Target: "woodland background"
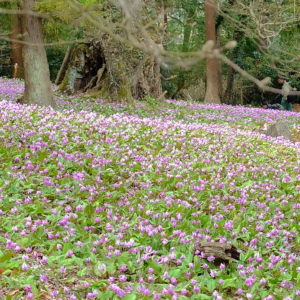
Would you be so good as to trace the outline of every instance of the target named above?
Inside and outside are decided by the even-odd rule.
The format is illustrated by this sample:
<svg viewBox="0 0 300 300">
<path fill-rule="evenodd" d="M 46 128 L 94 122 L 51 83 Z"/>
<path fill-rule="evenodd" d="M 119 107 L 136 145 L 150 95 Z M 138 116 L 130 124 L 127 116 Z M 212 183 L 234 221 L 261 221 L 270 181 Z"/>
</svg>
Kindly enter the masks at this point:
<svg viewBox="0 0 300 300">
<path fill-rule="evenodd" d="M 291 82 L 293 87 L 300 89 L 299 73 L 299 35 L 300 31 L 299 18 L 299 0 L 265 0 L 247 1 L 249 0 L 210 1 L 214 11 L 213 16 L 216 40 L 216 47 L 221 47 L 232 41 L 237 41 L 237 46 L 233 49 L 223 49 L 222 53 L 240 67 L 259 80 L 269 76 L 272 80 L 271 86 L 278 88 L 277 75 L 285 75 Z M 35 3 L 34 11 L 48 16 L 42 19 L 42 24 L 51 81 L 55 82 L 67 51 L 71 47 L 74 54 L 82 46 L 96 49 L 94 42 L 101 39 L 105 33 L 79 11 L 85 9 L 94 15 L 94 19 L 110 28 L 111 24 L 118 24 L 124 21 L 124 10 L 120 5 L 123 1 L 118 2 L 102 0 L 98 1 L 46 1 L 30 1 Z M 161 43 L 166 51 L 186 54 L 195 52 L 202 48 L 207 40 L 205 27 L 207 19 L 204 2 L 197 0 L 148 0 L 143 2 L 144 8 L 136 12 L 141 18 L 139 22 L 152 22 L 152 40 L 156 43 Z M 162 91 L 167 91 L 164 97 L 189 100 L 204 101 L 206 89 L 207 75 L 206 60 L 202 59 L 185 66 L 184 61 L 180 66 L 158 65 L 154 61 L 155 69 L 160 68 Z M 218 71 L 219 96 L 224 104 L 248 104 L 257 105 L 265 100 L 271 103 L 276 102 L 274 94 L 264 91 L 225 64 L 218 61 Z M 20 1 L 2 1 L 0 5 L 6 10 L 0 17 L 0 76 L 12 77 L 15 60 L 12 50 L 22 46 L 12 42 L 9 38 L 21 39 L 19 34 L 22 30 L 18 26 L 21 16 L 11 12 L 20 9 Z M 99 64 L 102 44 L 98 52 L 85 50 L 85 58 L 85 67 L 95 70 L 103 66 Z M 146 94 L 156 98 L 160 96 L 159 92 L 151 93 L 151 89 L 161 89 L 148 81 L 147 88 L 139 86 L 133 94 L 134 98 L 143 99 Z M 138 62 L 145 58 L 144 50 L 136 49 L 131 52 L 125 69 L 137 69 Z M 71 93 L 91 89 L 87 85 L 96 73 L 85 77 Z M 116 55 L 122 61 L 126 55 L 126 47 L 120 42 L 113 45 Z M 112 30 L 121 37 L 124 33 L 115 26 Z M 134 5 L 134 1 L 125 1 L 124 6 Z M 118 65 L 112 73 L 123 72 Z M 141 33 L 133 30 L 132 35 L 136 37 Z M 76 54 L 69 58 L 74 65 Z M 104 92 L 95 96 L 104 97 Z M 92 60 L 97 61 L 94 67 Z M 102 85 L 98 92 L 104 89 Z M 120 99 L 123 93 L 118 93 Z M 87 95 L 94 96 L 95 92 Z M 66 89 L 66 85 L 60 89 Z"/>
</svg>

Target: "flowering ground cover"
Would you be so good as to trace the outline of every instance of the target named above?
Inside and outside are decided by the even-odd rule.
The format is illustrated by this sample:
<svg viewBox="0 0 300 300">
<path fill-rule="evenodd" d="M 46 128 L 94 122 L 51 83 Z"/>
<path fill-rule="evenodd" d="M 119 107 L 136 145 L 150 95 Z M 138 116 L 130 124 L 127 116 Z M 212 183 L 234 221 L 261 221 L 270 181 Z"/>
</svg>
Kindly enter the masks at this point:
<svg viewBox="0 0 300 300">
<path fill-rule="evenodd" d="M 0 288 L 3 299 L 221 299 L 300 299 L 300 240 L 299 236 L 300 212 L 299 192 L 300 188 L 299 143 L 266 137 L 251 130 L 263 121 L 272 122 L 280 120 L 290 122 L 295 134 L 300 130 L 299 114 L 238 107 L 207 105 L 184 102 L 167 101 L 162 104 L 155 103 L 107 104 L 100 100 L 74 98 L 57 94 L 58 110 L 20 105 L 13 102 L 23 91 L 22 81 L 0 79 L 0 160 Z M 194 243 L 207 242 L 233 243 L 240 250 L 240 261 L 217 263 L 215 257 L 203 258 L 203 253 L 193 254 Z"/>
</svg>

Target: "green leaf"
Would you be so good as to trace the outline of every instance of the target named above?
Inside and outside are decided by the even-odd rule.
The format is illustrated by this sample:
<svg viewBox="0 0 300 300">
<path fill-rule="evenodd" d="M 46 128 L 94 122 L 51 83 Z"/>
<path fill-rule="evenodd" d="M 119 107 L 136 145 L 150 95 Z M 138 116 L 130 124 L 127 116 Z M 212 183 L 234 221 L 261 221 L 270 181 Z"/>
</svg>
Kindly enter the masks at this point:
<svg viewBox="0 0 300 300">
<path fill-rule="evenodd" d="M 253 254 L 253 249 L 251 248 L 250 247 L 246 254 L 245 259 L 245 261 L 249 259 Z"/>
<path fill-rule="evenodd" d="M 229 279 L 225 279 L 223 284 L 222 286 L 223 288 L 230 287 L 235 287 L 235 285 L 234 281 L 237 280 L 237 277 Z"/>
<path fill-rule="evenodd" d="M 18 191 L 15 185 L 13 183 L 10 188 L 10 191 L 13 193 L 17 193 Z"/>
<path fill-rule="evenodd" d="M 106 269 L 107 272 L 111 274 L 111 272 L 112 274 L 115 269 L 115 266 L 113 261 L 112 263 L 110 263 L 108 267 Z"/>
<path fill-rule="evenodd" d="M 91 217 L 94 211 L 93 206 L 90 204 L 86 206 L 84 210 L 85 214 L 90 217 Z"/>
<path fill-rule="evenodd" d="M 68 242 L 64 244 L 63 248 L 63 252 L 64 254 L 68 252 L 72 247 L 71 243 L 69 242 Z"/>
<path fill-rule="evenodd" d="M 212 298 L 204 294 L 199 294 L 198 296 L 200 297 L 198 298 L 202 300 L 203 299 L 210 299 Z"/>
<path fill-rule="evenodd" d="M 149 261 L 148 263 L 150 267 L 154 270 L 156 274 L 160 274 L 161 272 L 161 268 L 159 264 L 157 262 L 153 261 Z"/>
<path fill-rule="evenodd" d="M 84 268 L 80 271 L 79 270 L 77 274 L 78 276 L 82 276 L 86 275 L 87 271 L 87 268 L 86 267 Z"/>
<path fill-rule="evenodd" d="M 125 300 L 135 300 L 136 299 L 136 295 L 134 294 L 128 294 L 122 299 Z"/>
<path fill-rule="evenodd" d="M 197 266 L 199 264 L 200 260 L 197 254 L 196 256 L 195 254 L 194 259 L 194 265 Z"/>
<path fill-rule="evenodd" d="M 208 280 L 207 283 L 207 289 L 210 291 L 208 292 L 212 292 L 215 288 L 216 284 L 215 286 L 215 280 L 211 279 L 212 280 Z"/>
<path fill-rule="evenodd" d="M 19 243 L 20 247 L 25 248 L 29 239 L 28 238 L 24 238 L 22 239 L 21 239 Z"/>
<path fill-rule="evenodd" d="M 7 253 L 3 255 L 0 259 L 0 263 L 1 261 L 2 263 L 11 259 L 12 257 L 12 252 L 7 252 Z"/>
<path fill-rule="evenodd" d="M 170 278 L 171 277 L 173 277 L 177 278 L 181 273 L 182 272 L 181 269 L 174 269 L 176 270 L 172 269 L 169 273 Z"/>
</svg>

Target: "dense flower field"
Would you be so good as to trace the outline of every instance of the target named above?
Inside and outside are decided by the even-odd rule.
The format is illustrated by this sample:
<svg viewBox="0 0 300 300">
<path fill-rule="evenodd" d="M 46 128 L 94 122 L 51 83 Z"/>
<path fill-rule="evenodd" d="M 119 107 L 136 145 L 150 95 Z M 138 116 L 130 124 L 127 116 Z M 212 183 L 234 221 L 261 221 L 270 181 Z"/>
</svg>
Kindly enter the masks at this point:
<svg viewBox="0 0 300 300">
<path fill-rule="evenodd" d="M 273 122 L 279 120 L 292 122 L 296 132 L 300 124 L 297 113 L 269 111 L 239 107 L 204 105 L 186 102 L 167 101 L 161 105 L 145 105 L 141 102 L 130 104 L 106 104 L 99 100 L 84 100 L 58 95 L 59 111 L 31 106 L 22 106 L 13 102 L 24 90 L 20 81 L 0 79 L 0 125 L 0 288 L 3 299 L 233 299 L 300 299 L 300 236 L 300 197 L 300 144 L 267 137 L 250 131 L 262 121 Z M 199 241 L 210 242 L 233 243 L 240 251 L 240 261 L 217 263 L 214 256 L 204 259 L 203 253 L 193 256 L 193 245 Z"/>
</svg>

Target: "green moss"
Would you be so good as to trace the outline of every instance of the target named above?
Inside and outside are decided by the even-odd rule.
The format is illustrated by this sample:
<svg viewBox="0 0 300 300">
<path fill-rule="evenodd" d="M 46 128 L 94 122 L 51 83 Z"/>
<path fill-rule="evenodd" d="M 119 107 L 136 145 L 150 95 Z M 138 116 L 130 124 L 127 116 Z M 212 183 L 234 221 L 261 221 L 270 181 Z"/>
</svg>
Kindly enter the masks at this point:
<svg viewBox="0 0 300 300">
<path fill-rule="evenodd" d="M 109 97 L 108 98 L 109 92 L 109 86 L 107 83 L 100 91 L 93 93 L 95 94 L 89 94 L 88 92 L 87 96 L 90 97 L 94 98 L 99 99 L 107 100 Z"/>
<path fill-rule="evenodd" d="M 118 95 L 121 101 L 121 99 L 130 99 L 131 97 L 131 91 L 130 93 L 129 89 L 125 88 L 120 88 L 119 92 L 118 90 Z"/>
<path fill-rule="evenodd" d="M 68 83 L 69 79 L 70 71 L 70 66 L 67 70 L 63 80 L 59 88 L 60 91 L 65 91 L 67 88 Z"/>
</svg>

